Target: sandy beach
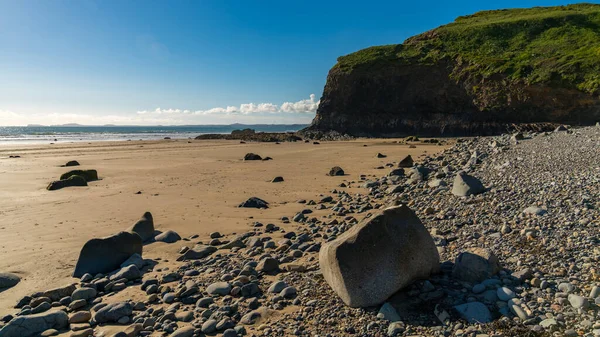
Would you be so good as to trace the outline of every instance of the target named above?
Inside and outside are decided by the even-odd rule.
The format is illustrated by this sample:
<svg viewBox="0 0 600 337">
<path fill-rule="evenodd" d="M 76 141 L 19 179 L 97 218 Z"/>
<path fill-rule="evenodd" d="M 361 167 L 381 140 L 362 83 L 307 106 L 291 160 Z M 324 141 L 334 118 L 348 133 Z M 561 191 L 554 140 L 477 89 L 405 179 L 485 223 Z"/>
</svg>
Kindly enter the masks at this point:
<svg viewBox="0 0 600 337">
<path fill-rule="evenodd" d="M 9 313 L 18 299 L 28 294 L 75 282 L 71 275 L 82 245 L 91 238 L 107 236 L 128 228 L 146 211 L 152 212 L 157 230 L 172 229 L 185 238 L 195 234 L 206 240 L 211 232 L 218 231 L 226 235 L 249 230 L 254 222 L 272 223 L 291 231 L 297 224 L 281 224 L 280 217 L 291 217 L 303 208 L 298 199 L 317 200 L 344 181 L 358 181 L 361 175 L 380 177 L 388 171 L 376 168 L 392 162 L 397 162 L 409 153 L 416 161 L 419 156 L 443 150 L 443 146 L 418 143 L 415 149 L 391 139 L 382 140 L 370 139 L 343 142 L 299 143 L 255 143 L 241 144 L 236 141 L 212 141 L 180 140 L 77 143 L 46 145 L 21 145 L 17 147 L 0 146 L 0 271 L 16 273 L 23 278 L 18 285 L 0 293 L 0 315 Z M 70 160 L 78 160 L 84 169 L 97 169 L 101 179 L 85 187 L 73 187 L 55 191 L 46 191 L 46 185 L 70 169 L 59 166 Z M 144 258 L 174 258 L 186 241 L 180 241 L 175 244 L 154 243 L 144 247 Z M 238 204 L 255 195 L 271 203 L 267 210 L 237 208 Z M 272 157 L 271 161 L 242 161 L 243 156 L 249 152 Z M 347 176 L 331 177 L 326 175 L 332 166 L 342 166 Z M 284 182 L 270 183 L 275 176 L 283 176 Z M 328 213 L 316 211 L 313 215 L 319 217 Z M 384 153 L 388 158 L 376 158 L 377 153 Z M 19 154 L 22 158 L 8 158 Z M 361 188 L 350 188 L 358 192 Z"/>
</svg>

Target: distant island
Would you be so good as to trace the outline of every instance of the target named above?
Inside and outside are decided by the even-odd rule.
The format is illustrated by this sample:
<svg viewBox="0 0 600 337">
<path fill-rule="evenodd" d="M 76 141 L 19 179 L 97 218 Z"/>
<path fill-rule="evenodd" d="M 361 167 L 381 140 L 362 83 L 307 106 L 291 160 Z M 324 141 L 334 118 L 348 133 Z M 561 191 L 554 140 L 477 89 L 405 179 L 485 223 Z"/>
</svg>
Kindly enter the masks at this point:
<svg viewBox="0 0 600 337">
<path fill-rule="evenodd" d="M 600 66 L 598 50 L 600 43 L 600 4 L 577 4 L 567 6 L 485 11 L 457 18 L 454 22 L 410 38 L 402 44 L 372 47 L 338 58 L 337 64 L 330 70 L 316 117 L 304 133 L 332 131 L 360 136 L 386 136 L 425 135 L 440 136 L 493 134 L 504 132 L 516 123 L 562 123 L 588 125 L 600 120 Z"/>
</svg>

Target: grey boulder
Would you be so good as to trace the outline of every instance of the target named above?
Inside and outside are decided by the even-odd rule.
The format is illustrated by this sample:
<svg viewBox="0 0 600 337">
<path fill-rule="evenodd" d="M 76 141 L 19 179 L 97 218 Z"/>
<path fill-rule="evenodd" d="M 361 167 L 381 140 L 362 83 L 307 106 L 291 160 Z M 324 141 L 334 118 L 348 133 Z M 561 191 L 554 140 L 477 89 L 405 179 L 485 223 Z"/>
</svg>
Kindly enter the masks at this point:
<svg viewBox="0 0 600 337">
<path fill-rule="evenodd" d="M 132 315 L 133 311 L 133 305 L 128 302 L 119 302 L 113 303 L 107 305 L 95 313 L 94 318 L 95 322 L 101 324 L 103 323 L 116 322 L 123 317 Z"/>
<path fill-rule="evenodd" d="M 452 273 L 453 277 L 460 280 L 473 283 L 477 283 L 489 278 L 501 270 L 498 258 L 493 253 L 491 250 L 483 248 L 474 248 L 459 254 L 455 261 Z"/>
<path fill-rule="evenodd" d="M 9 288 L 10 288 L 14 286 L 20 282 L 20 277 L 14 274 L 10 273 L 0 273 L 0 289 Z"/>
<path fill-rule="evenodd" d="M 168 230 L 156 236 L 155 239 L 157 241 L 167 243 L 173 243 L 178 241 L 182 239 L 181 238 L 177 232 L 170 230 Z"/>
<path fill-rule="evenodd" d="M 459 314 L 462 318 L 466 320 L 470 323 L 487 323 L 492 321 L 492 317 L 490 312 L 488 308 L 484 304 L 480 302 L 471 302 L 469 303 L 463 304 L 455 306 L 454 308 Z"/>
<path fill-rule="evenodd" d="M 127 231 L 137 233 L 141 238 L 144 243 L 150 240 L 154 237 L 154 232 L 155 232 L 152 213 L 146 211 L 141 218 Z"/>
<path fill-rule="evenodd" d="M 198 244 L 191 249 L 189 249 L 178 258 L 177 261 L 194 260 L 201 259 L 210 255 L 216 251 L 217 251 L 217 248 L 213 246 L 210 246 Z"/>
<path fill-rule="evenodd" d="M 67 312 L 61 311 L 56 311 L 54 312 L 49 312 L 38 314 L 17 317 L 11 320 L 4 328 L 0 329 L 0 337 L 25 337 L 36 336 L 45 331 L 50 329 L 61 330 L 65 328 L 69 325 Z"/>
<path fill-rule="evenodd" d="M 382 303 L 393 294 L 416 280 L 426 278 L 439 269 L 439 254 L 432 238 L 415 213 L 406 206 L 403 205 L 386 209 L 356 225 L 336 239 L 322 246 L 319 257 L 320 267 L 326 281 L 343 301 L 347 305 L 353 307 L 361 307 L 374 306 Z"/>
<path fill-rule="evenodd" d="M 119 268 L 121 264 L 134 254 L 142 254 L 142 239 L 137 233 L 121 232 L 120 233 L 104 238 L 89 240 L 83 247 L 80 253 L 73 276 L 79 278 L 88 273 L 94 275 L 100 273 L 106 274 Z"/>
<path fill-rule="evenodd" d="M 469 175 L 465 171 L 461 171 L 456 174 L 453 184 L 452 193 L 456 196 L 466 196 L 479 194 L 484 192 L 485 188 L 480 180 L 474 177 Z"/>
</svg>

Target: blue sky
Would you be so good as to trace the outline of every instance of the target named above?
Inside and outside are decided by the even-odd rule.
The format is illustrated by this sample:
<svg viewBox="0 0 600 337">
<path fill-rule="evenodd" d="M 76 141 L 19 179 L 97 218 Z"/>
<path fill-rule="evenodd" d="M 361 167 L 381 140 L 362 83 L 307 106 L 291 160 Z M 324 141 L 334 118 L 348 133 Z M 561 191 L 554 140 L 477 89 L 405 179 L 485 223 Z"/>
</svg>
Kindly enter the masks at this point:
<svg viewBox="0 0 600 337">
<path fill-rule="evenodd" d="M 253 123 L 308 123 L 313 117 L 329 70 L 339 56 L 373 45 L 400 43 L 408 37 L 452 21 L 458 16 L 486 9 L 560 5 L 575 2 L 553 1 L 270 1 L 219 0 L 174 1 L 17 0 L 0 0 L 0 125 L 77 123 L 91 124 L 227 124 L 236 122 Z"/>
</svg>

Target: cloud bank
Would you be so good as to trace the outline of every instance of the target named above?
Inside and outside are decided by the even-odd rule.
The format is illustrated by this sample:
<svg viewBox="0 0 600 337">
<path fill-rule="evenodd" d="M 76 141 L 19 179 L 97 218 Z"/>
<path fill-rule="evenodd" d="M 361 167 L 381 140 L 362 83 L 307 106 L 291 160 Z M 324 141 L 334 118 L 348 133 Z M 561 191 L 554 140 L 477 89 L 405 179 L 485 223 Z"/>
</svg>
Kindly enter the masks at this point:
<svg viewBox="0 0 600 337">
<path fill-rule="evenodd" d="M 266 113 L 274 114 L 279 113 L 288 113 L 311 114 L 315 113 L 318 107 L 320 101 L 315 101 L 315 95 L 311 94 L 308 99 L 297 101 L 299 102 L 285 102 L 279 106 L 272 103 L 248 103 L 242 104 L 238 107 L 234 106 L 218 107 L 206 110 L 172 109 L 174 108 L 164 109 L 158 108 L 149 111 L 147 110 L 137 111 L 137 115 L 171 115 L 175 114 L 194 115 L 244 115 Z"/>
<path fill-rule="evenodd" d="M 269 103 L 247 103 L 236 106 L 217 107 L 205 110 L 199 110 L 175 108 L 147 110 L 127 113 L 85 114 L 75 113 L 20 113 L 0 108 L 0 126 L 20 126 L 30 124 L 55 125 L 59 124 L 74 123 L 89 125 L 115 124 L 120 125 L 169 125 L 202 124 L 230 124 L 235 123 L 258 124 L 305 124 L 310 123 L 319 105 L 314 94 L 310 94 L 309 98 L 295 102 L 285 102 L 280 105 Z"/>
</svg>

